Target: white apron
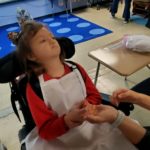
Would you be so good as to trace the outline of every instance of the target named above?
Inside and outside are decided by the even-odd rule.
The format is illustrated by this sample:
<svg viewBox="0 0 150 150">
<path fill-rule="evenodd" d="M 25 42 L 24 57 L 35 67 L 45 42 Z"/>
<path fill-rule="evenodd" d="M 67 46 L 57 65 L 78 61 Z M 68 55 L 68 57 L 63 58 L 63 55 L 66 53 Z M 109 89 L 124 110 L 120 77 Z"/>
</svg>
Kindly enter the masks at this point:
<svg viewBox="0 0 150 150">
<path fill-rule="evenodd" d="M 110 124 L 104 123 L 100 125 L 92 124 L 88 122 L 85 121 L 83 124 L 75 128 L 71 129 L 65 134 L 53 140 L 49 141 L 44 140 L 39 137 L 38 135 L 37 128 L 34 128 L 25 139 L 26 143 L 26 146 L 27 150 L 136 150 L 136 149 L 123 135 L 117 128 L 112 128 Z M 75 103 L 80 102 L 85 99 L 86 95 L 86 90 L 84 82 L 80 73 L 77 69 L 73 69 L 75 70 L 59 79 L 54 79 L 46 81 L 45 82 L 42 75 L 39 77 L 41 89 L 43 94 L 44 100 L 47 106 L 52 108 L 53 110 L 57 112 L 60 117 L 64 113 L 68 112 Z"/>
</svg>

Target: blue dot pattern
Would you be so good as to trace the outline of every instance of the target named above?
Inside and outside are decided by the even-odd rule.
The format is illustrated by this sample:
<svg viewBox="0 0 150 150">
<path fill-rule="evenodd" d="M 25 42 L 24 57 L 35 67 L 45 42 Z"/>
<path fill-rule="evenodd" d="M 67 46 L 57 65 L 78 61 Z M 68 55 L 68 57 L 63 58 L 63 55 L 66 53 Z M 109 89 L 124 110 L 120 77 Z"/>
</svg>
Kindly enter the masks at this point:
<svg viewBox="0 0 150 150">
<path fill-rule="evenodd" d="M 14 26 L 14 27 L 7 28 L 6 31 L 9 32 L 13 32 L 17 30 L 18 30 L 19 27 L 18 26 Z"/>
<path fill-rule="evenodd" d="M 105 29 L 93 29 L 88 32 L 92 35 L 100 35 L 105 33 Z"/>
<path fill-rule="evenodd" d="M 82 28 L 87 27 L 91 25 L 90 23 L 84 22 L 86 23 L 81 23 L 77 24 L 78 29 L 79 28 Z"/>
<path fill-rule="evenodd" d="M 63 34 L 71 31 L 71 28 L 61 28 L 57 30 L 58 31 L 56 32 L 61 34 L 62 33 Z"/>
<path fill-rule="evenodd" d="M 76 44 L 92 39 L 112 33 L 113 32 L 105 28 L 95 24 L 91 22 L 76 16 L 71 14 L 57 14 L 59 15 L 50 16 L 46 16 L 38 18 L 36 18 L 34 19 L 38 21 L 44 23 L 56 37 L 67 37 L 71 39 Z M 8 32 L 11 32 L 16 31 L 16 32 L 20 31 L 20 29 L 17 22 L 13 24 L 7 25 L 0 27 L 0 58 L 4 57 L 6 55 L 12 51 L 14 51 L 16 47 L 9 40 L 7 36 Z"/>
<path fill-rule="evenodd" d="M 50 24 L 49 23 L 49 27 L 57 27 L 61 25 L 63 23 L 59 22 L 55 22 Z"/>
<path fill-rule="evenodd" d="M 48 19 L 43 19 L 42 23 L 43 22 L 46 23 L 54 21 L 54 18 L 46 18 Z"/>
<path fill-rule="evenodd" d="M 68 37 L 70 38 L 70 39 L 75 42 L 81 41 L 84 37 L 81 35 L 72 35 Z"/>
<path fill-rule="evenodd" d="M 68 21 L 66 22 L 74 22 L 79 21 L 79 18 L 71 18 L 66 20 Z"/>
</svg>

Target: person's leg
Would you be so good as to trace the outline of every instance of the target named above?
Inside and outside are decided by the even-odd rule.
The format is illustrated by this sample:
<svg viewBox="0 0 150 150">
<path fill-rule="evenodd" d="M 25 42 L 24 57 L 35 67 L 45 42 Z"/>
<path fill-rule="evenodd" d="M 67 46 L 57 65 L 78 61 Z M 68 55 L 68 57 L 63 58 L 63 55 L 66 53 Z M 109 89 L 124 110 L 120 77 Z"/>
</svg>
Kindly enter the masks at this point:
<svg viewBox="0 0 150 150">
<path fill-rule="evenodd" d="M 115 12 L 116 14 L 118 10 L 119 0 L 113 0 L 112 4 L 111 5 L 110 11 L 112 16 L 115 17 Z"/>
<path fill-rule="evenodd" d="M 129 22 L 130 17 L 130 13 L 131 1 L 133 0 L 125 0 L 125 5 L 123 15 L 123 17 L 127 24 L 128 20 Z"/>
<path fill-rule="evenodd" d="M 146 79 L 135 86 L 131 89 L 131 90 L 141 93 L 145 94 L 150 96 L 150 78 L 148 78 Z"/>
</svg>

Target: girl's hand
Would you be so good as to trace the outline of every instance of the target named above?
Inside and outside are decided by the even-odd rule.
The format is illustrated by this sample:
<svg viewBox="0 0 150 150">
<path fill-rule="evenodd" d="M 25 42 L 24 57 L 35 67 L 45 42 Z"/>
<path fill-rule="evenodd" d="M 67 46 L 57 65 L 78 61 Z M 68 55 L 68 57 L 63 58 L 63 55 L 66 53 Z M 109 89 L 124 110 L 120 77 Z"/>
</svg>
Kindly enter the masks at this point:
<svg viewBox="0 0 150 150">
<path fill-rule="evenodd" d="M 102 105 L 103 104 L 99 105 L 96 105 L 95 109 L 95 113 L 93 114 L 86 114 L 86 120 L 92 123 L 102 123 L 106 122 L 111 123 L 115 121 L 117 117 L 118 111 L 114 108 L 110 106 L 106 105 Z"/>
<path fill-rule="evenodd" d="M 96 113 L 96 109 L 97 105 L 90 104 L 87 100 L 85 100 L 83 106 L 83 108 L 84 106 L 86 110 L 86 114 L 95 114 Z"/>
<path fill-rule="evenodd" d="M 83 102 L 80 103 L 76 104 L 75 104 L 69 112 L 65 115 L 64 119 L 66 123 L 66 124 L 69 128 L 73 128 L 82 124 L 83 122 L 84 120 L 85 122 L 85 116 L 86 110 L 83 106 Z"/>
</svg>

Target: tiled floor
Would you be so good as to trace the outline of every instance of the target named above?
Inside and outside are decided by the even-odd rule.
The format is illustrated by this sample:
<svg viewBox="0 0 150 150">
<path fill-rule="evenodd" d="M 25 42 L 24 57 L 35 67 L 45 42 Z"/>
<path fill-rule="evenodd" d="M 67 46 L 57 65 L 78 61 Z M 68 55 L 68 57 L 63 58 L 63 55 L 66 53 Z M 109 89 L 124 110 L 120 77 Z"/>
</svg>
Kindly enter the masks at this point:
<svg viewBox="0 0 150 150">
<path fill-rule="evenodd" d="M 150 35 L 150 30 L 144 26 L 140 26 L 132 22 L 132 21 L 128 24 L 123 24 L 123 22 L 122 17 L 121 19 L 122 13 L 123 5 L 120 5 L 119 11 L 116 19 L 112 19 L 108 10 L 105 8 L 98 11 L 94 7 L 75 12 L 73 13 L 76 15 L 100 25 L 113 31 L 113 33 L 102 37 L 98 38 L 76 45 L 76 53 L 74 57 L 71 59 L 81 64 L 88 72 L 92 79 L 93 77 L 94 79 L 96 64 L 96 62 L 89 57 L 88 56 L 88 52 L 96 49 L 108 43 L 109 42 L 116 40 L 126 34 L 146 34 Z M 7 109 L 10 114 L 2 118 L 0 118 L 0 138 L 4 144 L 8 147 L 9 150 L 19 150 L 19 145 L 18 136 L 17 138 L 18 131 L 21 127 L 22 123 L 19 123 L 19 122 L 14 114 L 10 109 L 10 92 L 9 85 L 7 84 L 1 84 L 0 87 L 0 96 L 1 94 L 0 103 L 0 113 L 1 115 L 3 111 Z M 127 81 L 124 80 L 124 77 L 122 77 L 108 69 L 103 66 L 102 65 L 101 71 L 101 75 L 98 80 L 97 88 L 102 92 L 111 94 L 116 88 L 123 87 L 130 88 L 150 75 L 150 70 L 146 67 L 137 72 L 130 76 L 129 76 Z M 137 106 L 136 106 L 133 112 L 132 111 L 131 117 L 135 118 L 136 119 L 143 125 L 150 125 L 150 121 L 149 117 L 150 113 L 144 109 Z"/>
</svg>

